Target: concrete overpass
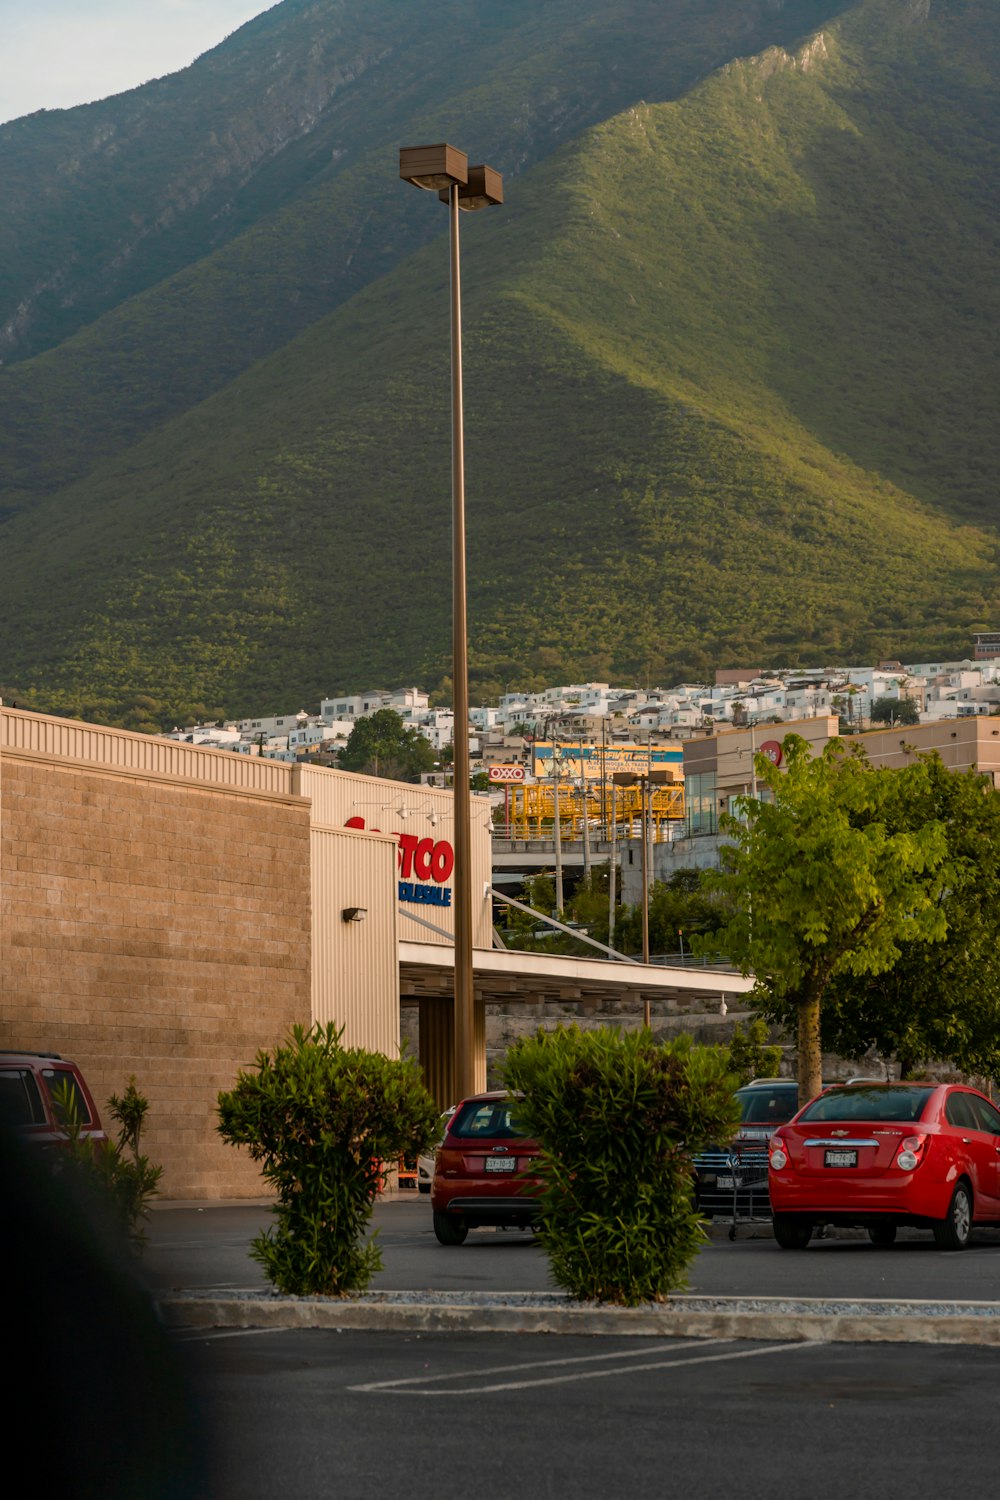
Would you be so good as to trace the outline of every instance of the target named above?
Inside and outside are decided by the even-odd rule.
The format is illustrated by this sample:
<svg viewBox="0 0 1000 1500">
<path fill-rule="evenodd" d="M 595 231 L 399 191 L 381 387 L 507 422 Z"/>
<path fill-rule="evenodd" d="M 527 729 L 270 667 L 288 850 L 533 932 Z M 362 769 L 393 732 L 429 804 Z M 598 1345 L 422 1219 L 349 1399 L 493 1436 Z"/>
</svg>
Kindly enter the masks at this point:
<svg viewBox="0 0 1000 1500">
<path fill-rule="evenodd" d="M 677 1031 L 682 1016 L 712 1012 L 721 1020 L 727 1011 L 742 1011 L 754 981 L 731 971 L 504 950 L 475 949 L 473 957 L 475 1044 L 484 1067 L 486 1056 L 486 1006 L 499 1006 L 516 1017 L 519 1007 L 541 1009 L 541 1019 L 570 1019 L 578 1010 L 595 1015 L 607 1007 L 615 1024 L 641 1026 L 644 1001 L 648 1000 L 657 1022 L 668 1016 L 669 1029 Z M 430 1087 L 438 1099 L 453 1103 L 453 1015 L 454 949 L 435 943 L 404 939 L 398 943 L 401 1006 L 419 1009 L 419 1053 Z"/>
</svg>

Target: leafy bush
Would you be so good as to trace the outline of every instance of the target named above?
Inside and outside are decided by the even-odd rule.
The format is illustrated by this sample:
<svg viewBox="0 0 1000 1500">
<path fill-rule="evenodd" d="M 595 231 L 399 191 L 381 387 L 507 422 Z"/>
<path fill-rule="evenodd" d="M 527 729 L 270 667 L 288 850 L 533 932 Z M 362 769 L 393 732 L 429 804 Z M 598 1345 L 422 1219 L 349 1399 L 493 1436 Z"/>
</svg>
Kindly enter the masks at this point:
<svg viewBox="0 0 1000 1500">
<path fill-rule="evenodd" d="M 538 1171 L 545 1185 L 537 1231 L 557 1283 L 576 1297 L 632 1305 L 663 1298 L 685 1283 L 685 1270 L 703 1236 L 693 1199 L 691 1157 L 705 1146 L 731 1135 L 738 1119 L 725 1049 L 695 1046 L 686 1036 L 666 1044 L 655 1043 L 648 1029 L 628 1032 L 606 1029 L 583 1032 L 575 1025 L 523 1039 L 510 1050 L 503 1073 L 508 1087 L 524 1095 L 518 1115 L 542 1148 Z"/>
<path fill-rule="evenodd" d="M 120 1127 L 117 1141 L 110 1139 L 98 1142 L 82 1134 L 77 1096 L 69 1083 L 62 1083 L 53 1088 L 53 1099 L 66 1140 L 69 1156 L 87 1186 L 95 1186 L 106 1198 L 117 1221 L 136 1249 L 141 1251 L 147 1241 L 143 1222 L 148 1218 L 150 1200 L 157 1192 L 163 1169 L 139 1151 L 141 1132 L 149 1106 L 148 1099 L 138 1091 L 133 1074 L 122 1096 L 111 1094 L 107 1109 Z"/>
<path fill-rule="evenodd" d="M 276 1224 L 255 1239 L 250 1251 L 277 1288 L 294 1295 L 340 1295 L 365 1288 L 382 1263 L 375 1237 L 364 1239 L 378 1187 L 382 1162 L 416 1155 L 435 1140 L 440 1110 L 423 1085 L 415 1059 L 394 1060 L 362 1049 L 341 1047 L 342 1030 L 330 1024 L 310 1029 L 294 1025 L 286 1045 L 257 1055 L 253 1071 L 240 1071 L 234 1089 L 219 1094 L 220 1135 L 231 1144 L 247 1147 L 253 1160 L 263 1163 L 263 1177 L 277 1189 Z"/>
</svg>

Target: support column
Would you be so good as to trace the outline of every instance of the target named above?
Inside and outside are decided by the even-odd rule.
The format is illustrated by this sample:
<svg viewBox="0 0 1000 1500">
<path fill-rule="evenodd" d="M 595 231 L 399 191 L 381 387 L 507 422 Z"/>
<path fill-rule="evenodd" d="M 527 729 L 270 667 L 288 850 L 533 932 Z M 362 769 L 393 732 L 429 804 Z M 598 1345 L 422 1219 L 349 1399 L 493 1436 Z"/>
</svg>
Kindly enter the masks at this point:
<svg viewBox="0 0 1000 1500">
<path fill-rule="evenodd" d="M 454 1036 L 454 1006 L 450 997 L 421 997 L 419 1001 L 419 1059 L 423 1073 L 425 1085 L 443 1111 L 455 1104 L 456 1078 Z"/>
<path fill-rule="evenodd" d="M 457 1104 L 459 1096 L 454 1043 L 455 1011 L 452 996 L 421 997 L 419 1001 L 419 1058 L 426 1086 L 442 1110 Z M 473 1006 L 472 1049 L 474 1068 L 474 1083 L 471 1092 L 482 1092 L 486 1086 L 485 1005 L 477 994 Z"/>
</svg>

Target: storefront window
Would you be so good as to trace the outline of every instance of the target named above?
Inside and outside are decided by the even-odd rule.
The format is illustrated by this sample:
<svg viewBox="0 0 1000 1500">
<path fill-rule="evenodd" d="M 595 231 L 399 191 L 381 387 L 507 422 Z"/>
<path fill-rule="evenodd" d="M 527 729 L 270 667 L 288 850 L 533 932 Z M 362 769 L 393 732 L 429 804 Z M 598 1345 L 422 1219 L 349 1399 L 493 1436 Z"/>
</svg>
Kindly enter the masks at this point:
<svg viewBox="0 0 1000 1500">
<path fill-rule="evenodd" d="M 718 831 L 717 806 L 717 776 L 715 772 L 703 774 L 688 774 L 685 778 L 685 792 L 687 835 L 692 836 L 714 834 Z"/>
</svg>

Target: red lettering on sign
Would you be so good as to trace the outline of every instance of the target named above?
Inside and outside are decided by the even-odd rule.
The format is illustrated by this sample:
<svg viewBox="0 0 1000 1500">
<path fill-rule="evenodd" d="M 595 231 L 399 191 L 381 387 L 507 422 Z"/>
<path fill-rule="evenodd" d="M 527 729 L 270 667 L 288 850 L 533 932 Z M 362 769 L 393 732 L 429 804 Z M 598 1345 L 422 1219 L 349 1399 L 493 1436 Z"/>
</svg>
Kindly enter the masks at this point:
<svg viewBox="0 0 1000 1500">
<path fill-rule="evenodd" d="M 446 841 L 439 841 L 434 846 L 431 864 L 431 876 L 437 883 L 445 883 L 450 877 L 454 867 L 454 851 L 452 845 Z"/>
<path fill-rule="evenodd" d="M 425 881 L 431 878 L 431 860 L 434 848 L 434 841 L 430 838 L 425 838 L 418 843 L 414 858 L 414 869 L 417 879 Z"/>
<path fill-rule="evenodd" d="M 411 834 L 398 834 L 399 852 L 398 860 L 400 872 L 404 879 L 410 879 L 413 868 L 414 856 L 419 846 L 419 842 L 416 836 Z"/>
<path fill-rule="evenodd" d="M 419 839 L 415 834 L 396 834 L 399 846 L 397 860 L 399 872 L 403 879 L 415 878 L 424 882 L 431 880 L 442 885 L 450 878 L 454 867 L 454 851 L 451 844 L 444 840 L 435 842 L 430 838 Z M 366 828 L 365 818 L 354 816 L 345 821 L 345 826 L 362 830 Z M 373 828 L 372 833 L 381 831 Z"/>
</svg>

